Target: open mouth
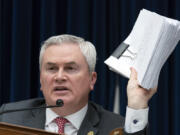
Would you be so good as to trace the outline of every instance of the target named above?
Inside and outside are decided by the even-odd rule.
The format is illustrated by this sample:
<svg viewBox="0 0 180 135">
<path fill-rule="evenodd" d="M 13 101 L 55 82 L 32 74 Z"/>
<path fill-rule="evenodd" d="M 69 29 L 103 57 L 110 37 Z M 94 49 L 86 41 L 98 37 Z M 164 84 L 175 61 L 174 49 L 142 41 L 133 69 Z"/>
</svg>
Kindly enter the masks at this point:
<svg viewBox="0 0 180 135">
<path fill-rule="evenodd" d="M 64 86 L 56 86 L 54 89 L 54 91 L 64 91 L 68 90 L 68 88 Z"/>
</svg>

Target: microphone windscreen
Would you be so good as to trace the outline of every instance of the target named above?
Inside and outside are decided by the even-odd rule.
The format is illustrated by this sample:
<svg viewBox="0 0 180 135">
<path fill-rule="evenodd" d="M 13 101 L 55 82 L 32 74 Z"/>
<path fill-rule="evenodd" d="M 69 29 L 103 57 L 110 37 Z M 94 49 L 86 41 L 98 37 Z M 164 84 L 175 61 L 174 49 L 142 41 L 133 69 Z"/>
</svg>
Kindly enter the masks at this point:
<svg viewBox="0 0 180 135">
<path fill-rule="evenodd" d="M 65 104 L 64 103 L 62 99 L 58 99 L 56 102 L 56 105 L 60 107 L 61 107 Z"/>
</svg>

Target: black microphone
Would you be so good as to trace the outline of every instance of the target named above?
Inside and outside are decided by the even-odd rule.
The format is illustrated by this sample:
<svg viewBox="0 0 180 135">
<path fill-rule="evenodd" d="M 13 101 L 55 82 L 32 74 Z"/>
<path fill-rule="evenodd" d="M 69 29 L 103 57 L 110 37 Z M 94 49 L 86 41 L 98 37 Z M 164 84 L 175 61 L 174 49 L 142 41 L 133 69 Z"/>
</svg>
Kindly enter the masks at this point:
<svg viewBox="0 0 180 135">
<path fill-rule="evenodd" d="M 5 113 L 9 113 L 14 112 L 23 111 L 37 109 L 50 108 L 58 107 L 62 107 L 64 104 L 63 100 L 62 99 L 58 99 L 56 102 L 56 105 L 43 106 L 39 107 L 35 107 L 27 108 L 29 107 L 25 108 L 17 109 L 7 110 L 0 112 L 0 115 Z"/>
</svg>

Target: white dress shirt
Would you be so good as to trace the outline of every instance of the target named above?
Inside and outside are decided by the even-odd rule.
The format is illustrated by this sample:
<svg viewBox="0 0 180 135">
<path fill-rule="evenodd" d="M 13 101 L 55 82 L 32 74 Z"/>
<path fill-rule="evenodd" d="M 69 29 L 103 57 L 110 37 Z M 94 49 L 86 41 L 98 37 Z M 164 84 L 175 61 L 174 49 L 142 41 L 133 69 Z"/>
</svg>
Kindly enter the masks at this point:
<svg viewBox="0 0 180 135">
<path fill-rule="evenodd" d="M 64 117 L 65 118 L 71 123 L 65 123 L 64 133 L 68 135 L 77 135 L 78 131 L 83 120 L 87 111 L 88 105 L 86 105 L 86 106 L 82 108 L 82 109 L 75 113 Z M 56 133 L 58 133 L 58 127 L 54 121 L 55 117 L 56 118 L 60 116 L 58 115 L 50 109 L 48 107 L 46 110 L 46 115 L 45 130 L 48 131 Z"/>
<path fill-rule="evenodd" d="M 149 108 L 145 109 L 135 110 L 128 107 L 127 108 L 126 112 L 125 125 L 125 130 L 127 133 L 131 133 L 139 131 L 144 129 L 148 122 L 148 112 Z M 77 135 L 78 131 L 83 120 L 87 111 L 88 107 L 88 105 L 82 108 L 82 109 L 75 113 L 64 117 L 65 118 L 71 123 L 65 123 L 64 133 L 67 135 Z M 45 130 L 48 131 L 56 133 L 58 133 L 58 127 L 54 121 L 55 117 L 56 118 L 60 116 L 58 115 L 50 109 L 48 107 L 46 110 L 46 115 Z"/>
</svg>

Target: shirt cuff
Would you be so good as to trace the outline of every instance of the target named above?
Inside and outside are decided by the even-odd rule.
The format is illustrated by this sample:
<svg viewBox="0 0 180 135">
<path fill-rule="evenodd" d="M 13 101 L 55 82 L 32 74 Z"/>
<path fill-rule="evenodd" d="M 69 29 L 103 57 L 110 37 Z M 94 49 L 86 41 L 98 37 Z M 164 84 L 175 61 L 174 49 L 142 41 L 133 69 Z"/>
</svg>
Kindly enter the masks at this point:
<svg viewBox="0 0 180 135">
<path fill-rule="evenodd" d="M 136 110 L 128 107 L 126 109 L 125 127 L 125 131 L 128 133 L 132 133 L 137 132 L 144 129 L 146 126 L 148 122 L 148 116 L 149 108 L 141 109 Z"/>
</svg>

